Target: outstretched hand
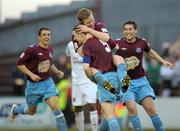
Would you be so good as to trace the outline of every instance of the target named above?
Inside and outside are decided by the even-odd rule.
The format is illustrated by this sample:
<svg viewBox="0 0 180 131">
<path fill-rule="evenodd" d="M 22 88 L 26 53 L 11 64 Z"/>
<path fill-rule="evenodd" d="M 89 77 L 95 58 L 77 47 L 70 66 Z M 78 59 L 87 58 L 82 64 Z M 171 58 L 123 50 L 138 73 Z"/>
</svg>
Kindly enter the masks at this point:
<svg viewBox="0 0 180 131">
<path fill-rule="evenodd" d="M 163 63 L 163 65 L 171 69 L 175 68 L 174 67 L 174 64 L 170 62 L 165 60 Z"/>
</svg>

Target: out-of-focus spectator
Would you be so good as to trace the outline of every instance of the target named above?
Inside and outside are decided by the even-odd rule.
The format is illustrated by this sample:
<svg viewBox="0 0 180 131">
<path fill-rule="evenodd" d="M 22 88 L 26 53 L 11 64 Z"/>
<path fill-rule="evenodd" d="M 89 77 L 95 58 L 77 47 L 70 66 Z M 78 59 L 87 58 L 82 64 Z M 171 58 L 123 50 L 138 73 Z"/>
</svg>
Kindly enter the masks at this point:
<svg viewBox="0 0 180 131">
<path fill-rule="evenodd" d="M 71 72 L 71 66 L 69 61 L 68 61 L 66 56 L 65 55 L 61 55 L 58 60 L 58 65 L 61 70 L 62 68 L 62 70 L 64 73 L 64 78 L 66 78 L 70 76 Z"/>
<path fill-rule="evenodd" d="M 172 96 L 180 96 L 180 52 L 176 52 L 175 65 L 174 69 L 173 70 L 172 85 L 173 89 L 172 92 Z"/>
<path fill-rule="evenodd" d="M 160 72 L 160 76 L 162 81 L 161 85 L 163 89 L 162 96 L 170 96 L 171 94 L 172 87 L 171 83 L 172 83 L 173 70 L 166 67 L 162 65 L 161 64 Z M 170 59 L 166 58 L 164 59 L 168 60 Z"/>
<path fill-rule="evenodd" d="M 65 55 L 63 55 L 59 56 L 60 57 L 56 60 L 54 61 L 56 62 L 54 62 L 56 66 L 64 72 L 64 79 L 69 78 L 69 77 L 71 74 L 71 66 L 69 61 L 66 57 Z M 53 74 L 52 73 L 52 77 L 56 84 L 59 82 L 59 81 L 58 77 Z"/>
<path fill-rule="evenodd" d="M 166 42 L 162 43 L 162 57 L 169 57 L 170 55 L 170 50 L 169 52 L 170 46 L 171 44 L 169 42 Z"/>
<path fill-rule="evenodd" d="M 180 35 L 175 42 L 169 49 L 170 54 L 174 57 L 177 57 L 175 56 L 179 53 L 177 52 L 180 52 Z"/>
<path fill-rule="evenodd" d="M 16 67 L 13 67 L 12 72 L 13 87 L 13 95 L 17 96 L 21 96 L 24 95 L 25 81 L 26 81 L 25 76 L 24 74 L 19 71 Z"/>
<path fill-rule="evenodd" d="M 150 83 L 154 91 L 156 96 L 160 96 L 162 92 L 162 89 L 160 85 L 160 67 L 161 67 L 159 63 L 156 61 L 152 59 L 151 60 L 150 58 L 149 63 L 147 66 L 147 76 Z"/>
</svg>

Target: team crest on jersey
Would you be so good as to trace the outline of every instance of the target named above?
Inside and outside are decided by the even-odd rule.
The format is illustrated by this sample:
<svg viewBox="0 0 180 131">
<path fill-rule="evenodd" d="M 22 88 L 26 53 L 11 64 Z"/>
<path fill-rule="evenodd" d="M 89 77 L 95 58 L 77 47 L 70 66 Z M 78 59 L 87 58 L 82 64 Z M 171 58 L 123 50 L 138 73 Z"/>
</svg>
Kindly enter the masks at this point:
<svg viewBox="0 0 180 131">
<path fill-rule="evenodd" d="M 141 48 L 136 48 L 136 52 L 139 53 L 141 53 L 142 52 Z"/>
<path fill-rule="evenodd" d="M 134 70 L 136 66 L 137 67 L 138 66 L 140 62 L 138 58 L 136 56 L 132 56 L 130 57 L 125 59 L 126 66 L 127 70 Z"/>
</svg>

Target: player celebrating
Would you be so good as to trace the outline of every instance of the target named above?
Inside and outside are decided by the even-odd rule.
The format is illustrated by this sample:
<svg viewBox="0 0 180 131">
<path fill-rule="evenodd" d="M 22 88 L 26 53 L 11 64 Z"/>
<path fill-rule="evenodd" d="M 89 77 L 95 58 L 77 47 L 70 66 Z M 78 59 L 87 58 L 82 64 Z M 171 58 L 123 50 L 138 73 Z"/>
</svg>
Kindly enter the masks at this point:
<svg viewBox="0 0 180 131">
<path fill-rule="evenodd" d="M 106 25 L 102 22 L 95 22 L 95 20 L 92 11 L 86 8 L 81 8 L 77 13 L 77 15 L 76 16 L 80 23 L 80 25 L 78 25 L 78 29 L 77 30 L 84 33 L 89 33 L 91 34 L 100 40 L 103 45 L 103 42 L 109 42 L 111 40 L 109 34 L 108 35 L 108 30 L 106 29 Z M 123 88 L 126 88 L 125 90 L 126 90 L 128 85 L 129 85 L 130 81 L 130 80 L 129 76 L 126 76 L 126 72 L 121 72 L 121 70 L 125 70 L 126 69 L 125 64 L 123 66 L 121 62 L 122 60 L 123 62 L 123 58 L 117 55 L 113 55 L 114 64 L 117 66 L 117 70 L 118 76 L 119 81 L 125 80 L 127 80 L 123 82 Z M 107 80 L 102 77 L 101 72 L 97 72 L 96 75 L 96 81 L 101 81 L 106 89 L 111 90 L 111 83 L 107 83 Z M 115 46 L 115 44 L 111 44 L 112 47 L 110 48 L 114 48 Z M 103 46 L 109 46 L 105 44 L 104 44 Z M 79 53 L 82 54 L 81 50 Z M 104 81 L 106 83 L 103 83 Z M 105 47 L 108 48 L 110 47 Z M 123 78 L 125 79 L 122 79 Z"/>
<path fill-rule="evenodd" d="M 172 69 L 173 65 L 173 64 L 163 59 L 152 49 L 151 49 L 149 44 L 145 39 L 136 37 L 137 29 L 137 24 L 133 21 L 128 21 L 124 23 L 123 28 L 124 38 L 121 39 L 116 41 L 119 47 L 118 52 L 117 50 L 117 55 L 123 56 L 126 62 L 127 66 L 128 74 L 131 78 L 131 83 L 127 91 L 124 95 L 124 102 L 128 110 L 130 116 L 130 120 L 132 124 L 136 131 L 142 131 L 140 120 L 137 114 L 136 102 L 141 105 L 142 105 L 144 109 L 150 117 L 152 121 L 153 125 L 157 131 L 164 131 L 164 127 L 160 118 L 157 112 L 154 104 L 153 99 L 155 99 L 155 95 L 154 92 L 145 76 L 145 72 L 142 65 L 143 53 L 144 52 L 145 52 L 152 58 L 156 60 L 166 66 Z"/>
<path fill-rule="evenodd" d="M 83 64 L 86 75 L 92 80 L 95 78 L 96 80 L 96 70 L 99 70 L 106 79 L 112 83 L 112 87 L 116 89 L 117 90 L 119 94 L 118 95 L 121 93 L 120 90 L 121 83 L 117 79 L 116 66 L 114 65 L 111 50 L 108 45 L 107 43 L 101 41 L 95 37 L 88 33 L 87 34 L 79 32 L 77 27 L 75 30 L 74 37 L 76 41 L 80 44 L 84 44 L 83 45 L 82 47 L 84 56 L 83 57 Z M 103 114 L 108 123 L 110 130 L 118 131 L 120 130 L 119 125 L 114 115 L 114 102 L 115 104 L 117 98 L 116 95 L 115 95 L 108 91 L 104 88 L 99 81 L 97 81 L 98 91 L 98 98 L 100 102 Z M 121 72 L 126 72 L 126 70 L 122 69 Z M 123 67 L 124 62 L 123 60 L 121 62 Z M 95 68 L 95 73 L 94 71 Z"/>
<path fill-rule="evenodd" d="M 53 112 L 54 116 L 56 120 L 56 126 L 62 131 L 67 131 L 66 122 L 63 114 L 60 110 L 58 105 L 57 98 L 58 93 L 56 89 L 55 85 L 50 75 L 50 71 L 54 72 L 60 78 L 64 77 L 64 73 L 56 68 L 52 61 L 53 50 L 50 46 L 51 35 L 51 31 L 47 28 L 43 28 L 39 29 L 39 41 L 38 45 L 32 45 L 25 50 L 21 55 L 18 61 L 17 66 L 20 71 L 24 73 L 27 77 L 26 88 L 25 92 L 26 96 L 26 100 L 27 104 L 23 104 L 19 106 L 15 104 L 13 104 L 11 110 L 9 114 L 9 121 L 12 123 L 18 114 L 24 114 L 33 115 L 35 114 L 37 109 L 38 103 L 42 102 L 42 100 L 46 101 L 49 106 Z"/>
</svg>

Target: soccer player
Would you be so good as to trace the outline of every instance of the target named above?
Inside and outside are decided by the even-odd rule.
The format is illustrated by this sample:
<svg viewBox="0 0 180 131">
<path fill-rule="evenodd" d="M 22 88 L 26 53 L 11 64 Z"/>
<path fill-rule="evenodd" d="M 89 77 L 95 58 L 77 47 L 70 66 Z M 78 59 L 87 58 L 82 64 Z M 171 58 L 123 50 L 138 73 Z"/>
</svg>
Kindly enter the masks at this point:
<svg viewBox="0 0 180 131">
<path fill-rule="evenodd" d="M 18 61 L 17 64 L 18 69 L 22 72 L 27 76 L 26 88 L 25 90 L 26 100 L 26 104 L 19 105 L 13 104 L 10 112 L 8 117 L 10 122 L 13 122 L 18 114 L 29 115 L 34 115 L 36 112 L 38 104 L 39 103 L 43 100 L 48 104 L 52 111 L 56 120 L 56 127 L 62 131 L 67 131 L 66 122 L 63 113 L 60 111 L 57 100 L 58 91 L 57 91 L 54 83 L 50 75 L 50 71 L 54 73 L 60 78 L 64 77 L 64 73 L 56 68 L 56 67 L 52 62 L 53 50 L 51 46 L 49 45 L 50 43 L 51 37 L 51 33 L 50 29 L 46 28 L 40 28 L 38 33 L 39 43 L 34 45 L 29 46 L 20 56 Z"/>
<path fill-rule="evenodd" d="M 78 31 L 78 27 L 77 29 L 76 27 L 74 35 L 74 39 L 79 43 L 77 44 L 83 44 L 82 48 L 83 52 L 83 64 L 84 70 L 86 74 L 91 80 L 96 79 L 97 74 L 96 70 L 99 70 L 106 79 L 112 83 L 112 87 L 116 89 L 118 91 L 117 94 L 121 94 L 120 88 L 121 84 L 117 79 L 116 66 L 114 65 L 111 50 L 108 45 L 107 43 L 103 42 L 95 37 L 88 33 L 83 33 Z M 119 131 L 120 129 L 118 122 L 114 115 L 114 103 L 116 102 L 117 96 L 104 88 L 99 81 L 95 81 L 97 82 L 98 90 L 98 98 L 101 105 L 102 112 L 105 119 L 107 120 L 110 131 Z M 123 58 L 121 62 L 123 66 L 124 63 Z M 122 73 L 127 71 L 125 70 L 120 70 L 122 71 Z"/>
<path fill-rule="evenodd" d="M 91 127 L 92 131 L 98 131 L 98 114 L 96 109 L 97 91 L 97 85 L 89 80 L 85 74 L 84 70 L 83 69 L 83 58 L 76 52 L 75 51 L 74 46 L 72 41 L 70 41 L 67 46 L 66 49 L 66 54 L 69 58 L 70 56 L 72 71 L 71 70 L 72 80 L 72 103 L 75 108 L 75 120 L 76 126 L 79 131 L 84 131 L 84 115 L 83 108 L 86 104 L 89 108 L 90 112 L 90 119 Z"/>
<path fill-rule="evenodd" d="M 136 131 L 142 131 L 142 128 L 139 117 L 138 118 L 137 112 L 136 103 L 140 104 L 144 109 L 146 112 L 150 117 L 152 121 L 153 125 L 157 131 L 163 131 L 165 130 L 162 122 L 156 110 L 155 104 L 154 104 L 153 100 L 155 99 L 155 95 L 153 90 L 148 81 L 145 75 L 145 72 L 142 65 L 143 54 L 144 52 L 151 57 L 151 58 L 156 60 L 167 67 L 172 68 L 173 68 L 173 64 L 163 59 L 152 49 L 151 48 L 148 42 L 143 38 L 136 37 L 137 29 L 137 24 L 133 21 L 126 21 L 123 26 L 123 30 L 124 38 L 121 39 L 116 41 L 119 47 L 118 52 L 117 50 L 117 55 L 123 56 L 127 65 L 127 68 L 128 72 L 127 72 L 131 79 L 131 83 L 129 87 L 128 88 L 127 92 L 124 93 L 124 98 L 123 102 L 126 106 L 128 110 L 128 112 L 130 116 L 130 120 L 132 124 Z"/>
<path fill-rule="evenodd" d="M 95 22 L 95 20 L 92 11 L 86 8 L 82 8 L 77 12 L 76 16 L 80 23 L 77 30 L 84 33 L 89 33 L 91 34 L 100 40 L 103 45 L 103 46 L 107 46 L 104 48 L 109 48 L 107 44 L 105 43 L 111 41 L 110 37 L 108 33 L 108 29 L 107 31 L 106 26 L 103 22 Z M 118 76 L 119 81 L 125 80 L 129 80 L 129 81 L 127 81 L 123 82 L 124 86 L 123 87 L 127 88 L 128 85 L 130 81 L 129 79 L 129 78 L 130 77 L 126 76 L 126 72 L 124 72 L 124 75 L 121 71 L 123 67 L 124 71 L 126 69 L 125 65 L 126 64 L 122 65 L 121 61 L 123 61 L 123 58 L 117 55 L 113 55 L 114 64 L 117 66 L 117 70 Z M 105 80 L 107 82 L 107 80 L 102 77 L 101 72 L 98 72 L 97 70 L 96 77 L 97 78 L 96 80 L 101 81 L 102 84 Z M 106 89 L 111 90 L 111 86 L 108 84 L 112 84 L 111 83 L 104 83 Z M 115 44 L 111 44 L 112 47 L 110 48 L 114 48 L 116 46 Z M 82 52 L 78 52 L 81 54 L 82 54 Z M 123 79 L 121 78 L 125 78 Z"/>
</svg>

